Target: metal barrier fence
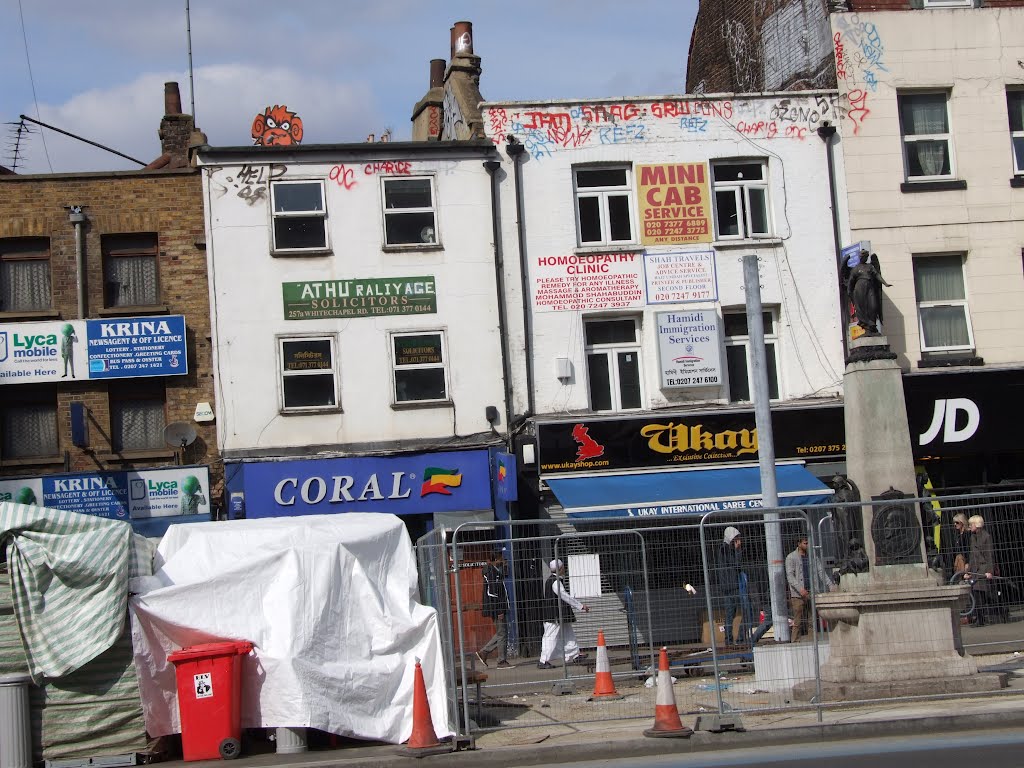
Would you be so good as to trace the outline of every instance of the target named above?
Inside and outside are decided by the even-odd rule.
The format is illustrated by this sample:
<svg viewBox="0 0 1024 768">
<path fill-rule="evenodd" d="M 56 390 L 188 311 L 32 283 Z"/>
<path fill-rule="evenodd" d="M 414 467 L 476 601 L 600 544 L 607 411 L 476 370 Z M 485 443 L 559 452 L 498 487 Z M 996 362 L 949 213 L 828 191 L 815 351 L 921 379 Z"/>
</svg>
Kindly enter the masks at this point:
<svg viewBox="0 0 1024 768">
<path fill-rule="evenodd" d="M 655 701 L 654 677 L 659 647 L 668 648 L 677 706 L 682 713 L 762 712 L 811 707 L 931 694 L 929 690 L 908 693 L 892 680 L 856 687 L 838 683 L 829 658 L 848 653 L 858 619 L 873 636 L 874 665 L 883 672 L 888 662 L 913 665 L 913 678 L 938 678 L 977 663 L 970 654 L 1024 651 L 1024 598 L 1020 586 L 1024 571 L 1024 492 L 920 499 L 888 499 L 810 508 L 710 514 L 669 523 L 655 519 L 573 521 L 568 518 L 461 525 L 456 531 L 434 531 L 417 542 L 422 600 L 437 608 L 446 663 L 451 725 L 462 735 L 476 730 L 653 717 Z M 485 596 L 488 564 L 496 547 L 502 549 L 507 568 L 501 581 L 509 598 L 506 648 L 479 655 L 497 627 Z M 958 573 L 954 515 L 981 515 L 992 538 L 991 566 L 980 560 L 985 537 L 980 533 Z M 589 701 L 594 685 L 598 631 L 602 633 L 618 698 Z M 897 615 L 878 613 L 878 606 L 916 584 L 928 594 L 928 610 Z M 552 589 L 556 582 L 582 606 L 561 611 Z M 864 593 L 871 604 L 850 619 L 850 593 Z M 767 562 L 772 539 L 782 542 L 783 561 Z M 865 570 L 887 565 L 887 580 L 874 581 Z M 552 578 L 552 561 L 562 561 L 564 578 Z M 869 520 L 872 535 L 866 541 L 860 520 Z M 981 574 L 969 589 L 964 572 Z M 947 686 L 934 693 L 946 697 L 958 691 Z"/>
</svg>

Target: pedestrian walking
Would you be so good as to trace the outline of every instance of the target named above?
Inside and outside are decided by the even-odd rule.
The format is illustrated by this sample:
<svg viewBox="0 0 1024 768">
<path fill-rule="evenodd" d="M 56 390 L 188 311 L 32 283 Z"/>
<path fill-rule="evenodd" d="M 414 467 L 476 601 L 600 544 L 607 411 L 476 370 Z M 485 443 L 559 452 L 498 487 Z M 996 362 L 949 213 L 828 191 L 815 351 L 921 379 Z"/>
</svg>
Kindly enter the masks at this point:
<svg viewBox="0 0 1024 768">
<path fill-rule="evenodd" d="M 498 656 L 497 668 L 508 668 L 512 666 L 507 659 L 507 620 L 511 605 L 505 582 L 505 564 L 502 549 L 497 549 L 492 552 L 490 559 L 483 572 L 484 582 L 484 592 L 482 609 L 483 615 L 491 619 L 495 625 L 495 633 L 490 639 L 476 654 L 479 661 L 486 667 L 489 656 L 496 651 Z"/>
<path fill-rule="evenodd" d="M 560 648 L 566 665 L 585 660 L 588 656 L 580 652 L 573 626 L 576 619 L 573 610 L 588 612 L 590 608 L 569 594 L 562 582 L 564 571 L 564 564 L 559 558 L 549 562 L 550 575 L 544 584 L 542 600 L 542 611 L 544 630 L 541 653 L 538 664 L 539 669 L 552 669 L 551 659 Z"/>
</svg>

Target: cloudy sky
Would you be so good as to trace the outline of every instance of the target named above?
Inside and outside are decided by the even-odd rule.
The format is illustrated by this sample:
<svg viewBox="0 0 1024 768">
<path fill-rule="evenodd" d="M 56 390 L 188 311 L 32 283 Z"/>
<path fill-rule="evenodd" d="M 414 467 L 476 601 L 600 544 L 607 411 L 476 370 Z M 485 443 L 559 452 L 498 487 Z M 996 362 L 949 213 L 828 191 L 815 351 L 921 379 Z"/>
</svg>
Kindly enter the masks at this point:
<svg viewBox="0 0 1024 768">
<path fill-rule="evenodd" d="M 305 0 L 301 2 L 258 0 L 190 0 L 196 120 L 213 145 L 249 145 L 252 118 L 267 105 L 285 104 L 304 120 L 304 144 L 359 141 L 390 128 L 396 141 L 410 138 L 410 110 L 428 88 L 430 58 L 449 58 L 449 28 L 457 20 L 473 21 L 475 53 L 483 58 L 482 93 L 491 100 L 547 99 L 676 94 L 684 91 L 686 57 L 698 0 L 519 0 L 386 0 L 380 3 L 351 0 Z M 21 113 L 148 162 L 161 154 L 156 132 L 163 112 L 163 83 L 178 80 L 185 112 L 190 110 L 185 0 L 94 0 L 85 4 L 62 0 L 0 0 L 0 165 L 11 166 L 16 126 Z M 33 125 L 33 133 L 22 140 L 17 169 L 21 174 L 138 168 L 134 163 Z"/>
</svg>

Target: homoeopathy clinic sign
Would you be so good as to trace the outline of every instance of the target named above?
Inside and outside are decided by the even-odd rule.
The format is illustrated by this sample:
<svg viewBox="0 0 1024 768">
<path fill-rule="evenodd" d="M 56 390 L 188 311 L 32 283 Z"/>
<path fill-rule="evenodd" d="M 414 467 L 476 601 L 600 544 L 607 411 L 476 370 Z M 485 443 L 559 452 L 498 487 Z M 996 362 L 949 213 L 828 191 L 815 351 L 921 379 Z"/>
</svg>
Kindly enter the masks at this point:
<svg viewBox="0 0 1024 768">
<path fill-rule="evenodd" d="M 186 329 L 184 316 L 179 315 L 119 318 L 7 324 L 0 325 L 0 384 L 11 384 L 182 375 L 187 373 Z"/>
<path fill-rule="evenodd" d="M 167 525 L 181 517 L 187 522 L 210 520 L 211 499 L 208 466 L 186 466 L 161 469 L 130 471 L 108 471 L 0 479 L 0 501 L 37 505 L 94 516 L 129 521 L 141 533 L 160 536 Z"/>
<path fill-rule="evenodd" d="M 712 310 L 680 312 L 660 312 L 655 314 L 658 342 L 662 388 L 673 388 L 707 386 L 719 386 L 722 382 L 717 311 Z"/>
<path fill-rule="evenodd" d="M 305 320 L 331 318 L 349 318 L 436 313 L 436 286 L 434 276 L 375 278 L 322 281 L 290 282 L 282 284 L 284 314 L 285 320 Z"/>
<path fill-rule="evenodd" d="M 645 245 L 668 245 L 712 242 L 711 207 L 708 179 L 708 167 L 706 163 L 679 164 L 638 165 L 636 169 L 638 180 L 638 206 L 641 222 L 641 243 Z"/>
</svg>

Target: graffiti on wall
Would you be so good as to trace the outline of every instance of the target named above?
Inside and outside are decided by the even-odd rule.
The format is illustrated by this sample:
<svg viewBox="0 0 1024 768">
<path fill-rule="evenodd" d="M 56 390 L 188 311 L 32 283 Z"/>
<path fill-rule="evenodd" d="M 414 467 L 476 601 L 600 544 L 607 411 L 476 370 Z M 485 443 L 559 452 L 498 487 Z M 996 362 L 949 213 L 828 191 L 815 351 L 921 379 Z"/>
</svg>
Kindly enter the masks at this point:
<svg viewBox="0 0 1024 768">
<path fill-rule="evenodd" d="M 880 31 L 873 22 L 862 20 L 858 14 L 834 14 L 836 30 L 833 36 L 833 46 L 837 76 L 846 110 L 846 117 L 850 121 L 853 132 L 857 133 L 870 113 L 869 101 L 872 94 L 877 92 L 879 80 L 890 73 L 885 60 L 885 45 Z"/>
<path fill-rule="evenodd" d="M 232 168 L 227 169 L 216 166 L 209 166 L 206 170 L 210 173 L 211 192 L 219 198 L 229 194 L 233 194 L 251 206 L 258 202 L 266 199 L 270 182 L 283 177 L 287 171 L 287 166 L 282 164 L 269 164 L 267 165 L 244 165 L 236 170 Z"/>
<path fill-rule="evenodd" d="M 256 115 L 252 125 L 251 133 L 254 146 L 295 145 L 301 143 L 303 136 L 303 124 L 301 118 L 284 105 L 276 105 L 272 107 L 266 107 L 263 113 Z"/>
</svg>

